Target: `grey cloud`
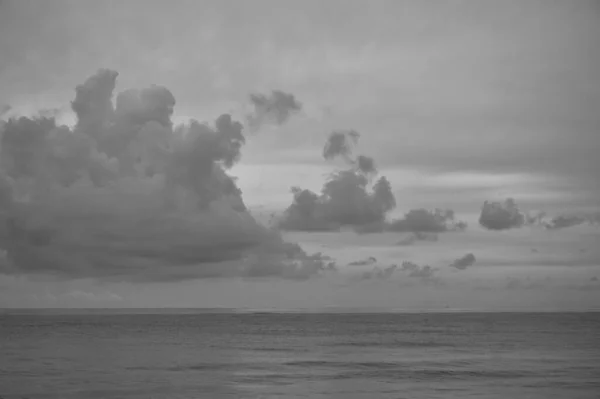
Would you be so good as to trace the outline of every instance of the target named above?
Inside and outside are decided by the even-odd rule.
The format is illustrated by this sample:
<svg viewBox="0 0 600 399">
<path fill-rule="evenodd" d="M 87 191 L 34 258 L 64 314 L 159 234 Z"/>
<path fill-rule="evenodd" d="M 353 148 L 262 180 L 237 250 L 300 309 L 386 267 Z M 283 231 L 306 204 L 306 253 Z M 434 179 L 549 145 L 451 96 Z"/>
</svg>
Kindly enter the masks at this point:
<svg viewBox="0 0 600 399">
<path fill-rule="evenodd" d="M 363 260 L 354 261 L 349 263 L 348 265 L 351 266 L 363 266 L 375 264 L 377 261 L 378 260 L 374 257 L 371 256 Z"/>
<path fill-rule="evenodd" d="M 172 126 L 171 117 L 173 113 L 175 104 L 175 98 L 171 92 L 166 88 L 161 86 L 154 85 L 148 88 L 138 89 L 130 89 L 123 92 L 119 93 L 116 99 L 116 118 L 123 119 L 129 124 L 138 125 L 142 125 L 151 121 L 155 121 L 166 127 Z"/>
<path fill-rule="evenodd" d="M 359 155 L 356 160 L 356 166 L 359 171 L 367 175 L 376 174 L 377 170 L 374 159 L 363 155 Z"/>
<path fill-rule="evenodd" d="M 599 214 L 594 212 L 589 213 L 569 214 L 556 215 L 556 216 L 549 218 L 547 212 L 527 213 L 521 211 L 514 199 L 509 198 L 502 202 L 484 202 L 479 219 L 479 223 L 484 227 L 491 230 L 503 230 L 527 226 L 540 227 L 550 230 L 556 230 L 576 226 L 586 223 L 592 225 L 597 224 L 600 219 Z"/>
<path fill-rule="evenodd" d="M 554 217 L 549 221 L 544 223 L 544 227 L 548 229 L 557 229 L 571 227 L 583 224 L 596 225 L 600 224 L 600 212 L 581 212 L 577 214 L 559 215 Z"/>
<path fill-rule="evenodd" d="M 408 261 L 404 261 L 401 266 L 400 270 L 404 272 L 408 272 L 408 276 L 410 277 L 426 279 L 430 279 L 434 277 L 435 273 L 438 269 L 432 267 L 428 265 L 419 265 L 415 263 Z"/>
<path fill-rule="evenodd" d="M 455 221 L 454 211 L 449 210 L 436 209 L 432 211 L 420 208 L 422 209 L 414 209 L 405 214 L 403 218 L 394 220 L 389 223 L 388 230 L 397 232 L 434 233 L 459 230 L 464 230 L 467 226 L 465 222 L 459 221 Z"/>
<path fill-rule="evenodd" d="M 474 254 L 470 253 L 468 253 L 452 262 L 450 266 L 460 270 L 464 270 L 474 264 L 476 260 Z"/>
<path fill-rule="evenodd" d="M 361 276 L 361 280 L 370 280 L 374 279 L 385 280 L 390 278 L 394 273 L 397 269 L 397 265 L 391 265 L 384 268 L 375 267 L 369 271 L 363 272 Z"/>
<path fill-rule="evenodd" d="M 57 125 L 53 117 L 10 119 L 3 127 L 0 160 L 0 247 L 5 253 L 0 272 L 7 273 L 54 275 L 63 278 L 94 278 L 119 281 L 175 281 L 184 279 L 229 277 L 305 279 L 335 269 L 335 262 L 321 254 L 307 255 L 299 246 L 285 242 L 277 232 L 258 223 L 246 210 L 241 192 L 227 172 L 240 158 L 244 143 L 243 126 L 226 114 L 219 116 L 213 125 L 194 121 L 172 128 L 171 117 L 175 100 L 167 88 L 156 86 L 140 90 L 128 90 L 118 95 L 116 109 L 111 101 L 118 73 L 110 70 L 102 70 L 77 87 L 72 107 L 78 117 L 75 129 Z"/>
<path fill-rule="evenodd" d="M 311 231 L 333 231 L 338 230 L 343 226 L 352 226 L 359 231 L 364 228 L 368 230 L 373 226 L 376 230 L 385 222 L 386 214 L 396 207 L 396 201 L 389 182 L 383 175 L 369 188 L 371 177 L 375 176 L 374 162 L 363 161 L 363 167 L 353 168 L 332 173 L 324 184 L 320 195 L 309 190 L 293 187 L 292 192 L 294 196 L 292 204 L 288 207 L 279 223 L 280 228 L 286 230 Z M 345 148 L 347 137 L 353 137 L 353 133 L 345 133 L 334 132 L 329 138 L 323 151 L 324 157 L 330 159 L 339 155 L 348 156 L 349 152 Z M 355 164 L 351 159 L 348 163 Z"/>
<path fill-rule="evenodd" d="M 116 86 L 116 80 L 118 76 L 118 72 L 107 69 L 100 69 L 97 73 L 89 78 L 82 84 L 77 86 L 75 90 L 76 94 L 71 106 L 77 117 L 77 127 L 89 134 L 93 137 L 97 135 L 111 123 L 114 117 L 114 108 L 112 100 L 114 90 Z"/>
<path fill-rule="evenodd" d="M 254 108 L 254 113 L 248 116 L 249 125 L 253 128 L 257 128 L 264 124 L 272 124 L 281 125 L 287 121 L 291 116 L 300 112 L 302 108 L 302 104 L 297 100 L 293 94 L 283 92 L 278 90 L 274 90 L 269 95 L 259 94 L 250 94 L 250 100 Z"/>
<path fill-rule="evenodd" d="M 514 199 L 509 198 L 502 202 L 491 202 L 485 201 L 482 207 L 479 219 L 479 224 L 485 228 L 491 230 L 503 230 L 521 227 L 525 224 L 525 217 L 523 213 L 521 213 Z"/>
<path fill-rule="evenodd" d="M 1 157 L 0 161 L 3 171 L 13 178 L 28 177 L 32 177 L 42 166 L 41 160 L 43 153 L 46 138 L 49 132 L 56 128 L 56 124 L 53 118 L 40 117 L 32 119 L 24 117 L 16 119 L 9 119 L 3 127 L 3 133 L 0 140 L 0 145 Z"/>
<path fill-rule="evenodd" d="M 396 245 L 401 246 L 408 246 L 413 244 L 418 241 L 437 242 L 439 238 L 436 233 L 414 232 L 397 242 Z"/>
<path fill-rule="evenodd" d="M 329 160 L 333 159 L 337 157 L 342 157 L 347 160 L 351 160 L 353 146 L 357 144 L 360 134 L 354 130 L 336 130 L 329 135 L 322 153 L 324 159 Z"/>
</svg>

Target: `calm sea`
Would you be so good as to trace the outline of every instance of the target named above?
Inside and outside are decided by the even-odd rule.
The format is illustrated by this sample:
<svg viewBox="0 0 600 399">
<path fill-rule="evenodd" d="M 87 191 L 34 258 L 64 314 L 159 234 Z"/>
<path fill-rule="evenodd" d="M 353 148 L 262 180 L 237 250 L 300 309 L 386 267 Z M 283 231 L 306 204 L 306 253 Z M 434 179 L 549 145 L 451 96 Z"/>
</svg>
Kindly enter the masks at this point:
<svg viewBox="0 0 600 399">
<path fill-rule="evenodd" d="M 20 398 L 310 398 L 600 398 L 600 313 L 500 313 L 396 314 L 240 313 L 102 314 L 0 314 L 0 398 Z"/>
</svg>

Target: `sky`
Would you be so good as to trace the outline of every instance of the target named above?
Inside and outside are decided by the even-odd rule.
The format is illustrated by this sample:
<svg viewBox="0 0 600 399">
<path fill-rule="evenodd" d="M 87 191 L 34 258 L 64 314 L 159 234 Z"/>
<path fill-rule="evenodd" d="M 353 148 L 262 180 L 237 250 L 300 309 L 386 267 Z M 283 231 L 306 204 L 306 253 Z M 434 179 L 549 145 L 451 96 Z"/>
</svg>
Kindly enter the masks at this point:
<svg viewBox="0 0 600 399">
<path fill-rule="evenodd" d="M 64 137 L 49 128 L 52 144 L 71 136 L 84 137 L 111 190 L 95 182 L 40 191 L 49 172 L 47 157 L 25 174 L 5 167 L 16 205 L 1 211 L 21 219 L 23 230 L 46 228 L 58 237 L 43 249 L 7 239 L 7 265 L 0 277 L 0 305 L 22 307 L 202 307 L 311 308 L 344 307 L 434 309 L 568 308 L 585 309 L 597 306 L 600 295 L 599 227 L 584 222 L 565 228 L 549 228 L 542 223 L 513 223 L 510 228 L 494 229 L 479 223 L 483 202 L 514 198 L 522 215 L 541 210 L 553 215 L 589 214 L 600 211 L 600 78 L 600 5 L 594 1 L 514 0 L 416 1 L 146 1 L 0 1 L 0 108 L 3 119 L 49 113 L 68 127 Z M 140 154 L 162 141 L 173 152 L 164 159 L 150 154 L 142 161 L 157 170 L 154 180 L 125 165 L 134 161 L 101 141 L 118 130 L 153 137 L 151 145 L 114 140 Z M 406 216 L 403 224 L 389 222 L 417 209 L 450 209 L 469 226 L 464 230 L 445 222 L 423 237 Z M 323 147 L 335 132 L 359 132 L 351 153 L 324 160 Z M 290 189 L 295 185 L 318 196 L 329 178 L 331 196 L 319 198 L 307 217 Z M 383 175 L 389 183 L 395 206 L 383 209 L 374 187 Z M 176 217 L 158 212 L 160 192 L 176 193 Z M 111 111 L 101 111 L 90 93 L 104 85 L 112 95 Z M 11 159 L 11 133 L 35 128 L 4 125 L 3 159 Z M 83 84 L 102 67 L 118 72 L 115 85 L 108 74 L 101 83 Z M 187 165 L 199 183 L 177 177 L 169 162 Z M 302 247 L 294 254 L 301 267 L 278 266 L 289 261 L 283 241 Z M 262 227 L 273 212 L 287 220 L 276 233 Z M 358 166 L 358 154 L 373 160 L 377 173 L 367 173 Z M 136 228 L 151 215 L 162 218 L 143 236 Z M 119 236 L 120 245 L 89 233 L 98 229 Z M 167 91 L 132 91 L 119 103 L 118 94 L 128 89 L 144 89 L 156 84 Z M 472 253 L 477 260 L 463 267 L 452 262 Z M 211 131 L 192 123 L 178 129 L 190 119 L 209 123 Z M 207 208 L 192 210 L 192 192 Z M 348 264 L 372 256 L 377 259 L 359 267 Z M 249 254 L 259 266 L 238 266 Z M 336 271 L 318 269 L 327 262 L 336 262 Z M 231 180 L 241 191 L 241 196 L 227 191 Z M 249 211 L 231 212 L 242 200 Z M 328 174 L 343 170 L 352 171 L 335 179 Z M 87 214 L 110 215 L 103 223 Z M 26 200 L 16 200 L 16 191 L 29 193 Z M 358 234 L 376 223 L 378 232 Z M 244 124 L 241 140 L 234 121 Z M 363 175 L 368 188 L 357 188 Z M 93 125 L 101 118 L 109 128 Z M 68 167 L 89 168 L 73 162 Z M 88 87 L 78 95 L 77 85 Z M 197 142 L 182 136 L 203 138 Z"/>
</svg>

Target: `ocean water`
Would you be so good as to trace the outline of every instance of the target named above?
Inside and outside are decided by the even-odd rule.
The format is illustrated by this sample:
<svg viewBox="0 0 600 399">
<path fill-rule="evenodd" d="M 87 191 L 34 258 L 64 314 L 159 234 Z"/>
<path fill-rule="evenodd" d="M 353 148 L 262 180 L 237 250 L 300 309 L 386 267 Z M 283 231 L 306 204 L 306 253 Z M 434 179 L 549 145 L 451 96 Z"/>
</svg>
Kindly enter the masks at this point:
<svg viewBox="0 0 600 399">
<path fill-rule="evenodd" d="M 600 313 L 447 313 L 431 314 L 205 313 L 191 311 L 159 314 L 0 314 L 0 398 L 24 398 L 377 398 L 600 398 Z"/>
</svg>

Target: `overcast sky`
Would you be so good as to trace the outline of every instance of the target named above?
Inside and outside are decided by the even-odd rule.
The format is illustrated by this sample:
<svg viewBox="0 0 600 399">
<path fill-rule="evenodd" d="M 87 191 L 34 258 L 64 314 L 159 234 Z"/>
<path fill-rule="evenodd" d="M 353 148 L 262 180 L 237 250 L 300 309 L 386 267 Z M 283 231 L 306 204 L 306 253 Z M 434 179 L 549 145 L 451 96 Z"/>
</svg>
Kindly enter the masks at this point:
<svg viewBox="0 0 600 399">
<path fill-rule="evenodd" d="M 320 156 L 326 137 L 333 129 L 354 129 L 361 133 L 360 150 L 372 156 L 393 185 L 400 214 L 413 207 L 451 207 L 471 221 L 485 199 L 500 200 L 513 195 L 525 208 L 563 211 L 600 208 L 600 3 L 590 0 L 355 1 L 351 0 L 305 1 L 268 0 L 174 1 L 0 0 L 0 106 L 11 106 L 6 115 L 32 114 L 42 109 L 59 109 L 59 119 L 71 124 L 76 120 L 70 107 L 75 87 L 102 67 L 117 70 L 119 89 L 157 84 L 167 87 L 177 100 L 173 121 L 184 121 L 190 117 L 211 121 L 226 111 L 241 118 L 249 109 L 248 94 L 281 90 L 294 95 L 302 104 L 302 111 L 282 126 L 266 127 L 248 135 L 241 162 L 232 170 L 249 206 L 280 210 L 291 202 L 290 186 L 297 185 L 318 191 L 330 166 Z M 59 286 L 51 286 L 53 300 L 77 301 L 77 295 L 61 297 Z M 161 288 L 165 293 L 152 297 L 152 304 L 176 292 L 171 288 Z M 171 303 L 196 303 L 179 297 Z M 37 299 L 43 303 L 37 286 L 32 286 Z M 136 291 L 135 304 L 146 294 Z M 591 267 L 597 259 L 582 262 Z M 274 299 L 279 293 L 263 294 Z M 67 293 L 80 288 L 68 286 Z M 223 299 L 227 305 L 237 302 Z"/>
</svg>

